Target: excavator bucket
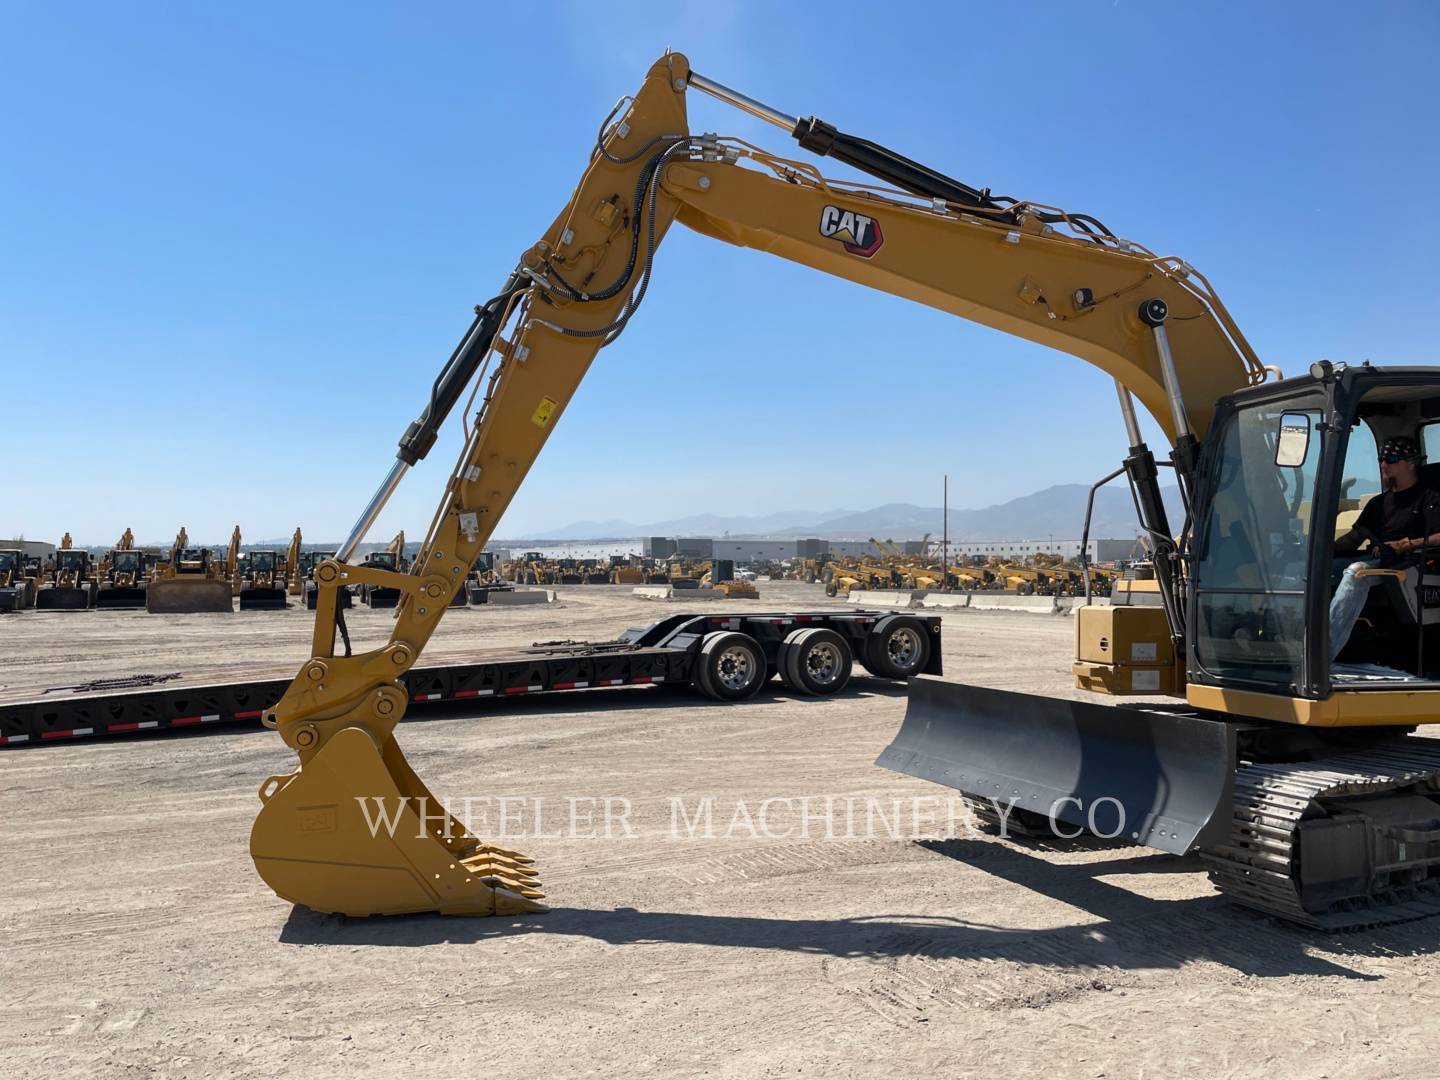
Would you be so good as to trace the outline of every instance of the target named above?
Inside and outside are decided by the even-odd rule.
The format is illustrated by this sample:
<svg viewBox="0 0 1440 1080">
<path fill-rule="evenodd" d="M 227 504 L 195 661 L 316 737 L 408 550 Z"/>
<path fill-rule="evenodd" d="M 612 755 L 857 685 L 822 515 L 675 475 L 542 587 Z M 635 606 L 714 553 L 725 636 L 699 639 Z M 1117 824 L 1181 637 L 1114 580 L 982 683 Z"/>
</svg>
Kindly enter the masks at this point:
<svg viewBox="0 0 1440 1080">
<path fill-rule="evenodd" d="M 145 602 L 146 610 L 151 613 L 200 613 L 233 611 L 231 583 L 227 580 L 211 580 L 198 577 L 179 576 L 152 580 L 147 586 Z"/>
<path fill-rule="evenodd" d="M 909 679 L 907 711 L 899 733 L 877 759 L 878 766 L 954 788 L 1001 818 L 1013 813 L 1030 822 L 1056 823 L 1056 835 L 1073 836 L 1077 828 L 1182 855 L 1196 846 L 1222 843 L 1228 834 L 1236 760 L 1233 726 L 1187 713 L 1059 699 L 963 685 L 928 676 Z"/>
<path fill-rule="evenodd" d="M 448 814 L 411 769 L 392 736 L 378 750 L 371 736 L 357 727 L 336 732 L 302 767 L 287 775 L 270 777 L 259 791 L 263 805 L 251 832 L 251 853 L 260 875 L 279 896 L 317 911 L 357 916 L 434 912 L 459 915 L 508 915 L 546 911 L 531 860 L 516 852 L 482 843 Z"/>
</svg>

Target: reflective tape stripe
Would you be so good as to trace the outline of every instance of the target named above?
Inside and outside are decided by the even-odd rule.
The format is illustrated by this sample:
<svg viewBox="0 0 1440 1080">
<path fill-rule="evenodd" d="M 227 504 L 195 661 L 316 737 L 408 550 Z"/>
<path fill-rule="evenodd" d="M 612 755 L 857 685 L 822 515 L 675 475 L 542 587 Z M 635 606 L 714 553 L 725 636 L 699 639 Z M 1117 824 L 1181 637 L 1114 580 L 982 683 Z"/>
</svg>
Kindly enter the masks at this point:
<svg viewBox="0 0 1440 1080">
<path fill-rule="evenodd" d="M 469 690 L 457 691 L 454 696 L 458 698 L 469 697 L 490 696 L 494 694 L 494 689 L 481 689 L 479 690 Z"/>
<path fill-rule="evenodd" d="M 204 715 L 176 718 L 171 721 L 172 726 L 184 726 L 205 723 L 215 722 L 221 719 L 220 714 L 206 714 Z"/>
</svg>

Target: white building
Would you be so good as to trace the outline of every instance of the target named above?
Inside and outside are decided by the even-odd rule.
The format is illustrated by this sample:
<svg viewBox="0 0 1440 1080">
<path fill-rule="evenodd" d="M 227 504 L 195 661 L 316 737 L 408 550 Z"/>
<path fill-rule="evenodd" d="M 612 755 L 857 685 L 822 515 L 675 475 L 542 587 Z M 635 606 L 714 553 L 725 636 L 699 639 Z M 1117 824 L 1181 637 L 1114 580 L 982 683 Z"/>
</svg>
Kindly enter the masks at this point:
<svg viewBox="0 0 1440 1080">
<path fill-rule="evenodd" d="M 948 550 L 952 559 L 973 557 L 986 558 L 993 556 L 1008 559 L 1026 559 L 1040 553 L 1057 554 L 1069 560 L 1077 560 L 1081 552 L 1081 540 L 1020 539 L 1009 540 L 950 542 Z M 1088 542 L 1087 555 L 1089 563 L 1106 562 L 1128 559 L 1135 545 L 1134 539 L 1091 538 Z"/>
</svg>

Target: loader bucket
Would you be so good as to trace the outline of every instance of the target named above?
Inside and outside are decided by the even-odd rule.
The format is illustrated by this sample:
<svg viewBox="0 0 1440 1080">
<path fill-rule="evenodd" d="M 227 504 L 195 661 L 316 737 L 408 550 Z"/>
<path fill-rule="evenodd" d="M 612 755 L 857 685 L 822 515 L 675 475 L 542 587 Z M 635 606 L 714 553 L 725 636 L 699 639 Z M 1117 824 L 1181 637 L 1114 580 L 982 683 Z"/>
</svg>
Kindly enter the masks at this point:
<svg viewBox="0 0 1440 1080">
<path fill-rule="evenodd" d="M 36 608 L 40 610 L 88 610 L 91 605 L 91 594 L 89 588 L 79 587 L 60 587 L 56 586 L 38 590 L 36 596 Z"/>
<path fill-rule="evenodd" d="M 1189 714 L 1051 698 L 964 685 L 919 675 L 909 680 L 908 709 L 896 738 L 875 761 L 882 767 L 944 785 L 1005 811 L 1009 806 L 1061 823 L 1056 835 L 1072 836 L 1078 828 L 1181 855 L 1197 846 L 1222 843 L 1228 835 L 1236 758 L 1234 729 L 1230 724 Z"/>
<path fill-rule="evenodd" d="M 23 608 L 24 594 L 22 589 L 18 587 L 0 588 L 0 612 L 16 612 Z"/>
<path fill-rule="evenodd" d="M 135 609 L 145 607 L 147 589 L 143 587 L 113 587 L 101 589 L 97 595 L 96 607 L 102 609 Z"/>
<path fill-rule="evenodd" d="M 286 589 L 282 587 L 255 587 L 251 588 L 241 588 L 238 605 L 240 611 L 255 610 L 281 610 L 288 607 Z"/>
<path fill-rule="evenodd" d="M 392 736 L 378 750 L 370 734 L 353 726 L 339 731 L 305 764 L 289 775 L 269 777 L 259 792 L 263 805 L 251 831 L 251 855 L 262 878 L 280 897 L 320 912 L 360 916 L 435 912 L 459 915 L 506 915 L 547 911 L 531 860 L 515 852 L 482 843 L 446 812 L 408 765 Z"/>
<path fill-rule="evenodd" d="M 145 603 L 149 613 L 196 613 L 233 611 L 231 584 L 225 580 L 210 580 L 182 577 L 155 579 L 147 585 Z"/>
</svg>

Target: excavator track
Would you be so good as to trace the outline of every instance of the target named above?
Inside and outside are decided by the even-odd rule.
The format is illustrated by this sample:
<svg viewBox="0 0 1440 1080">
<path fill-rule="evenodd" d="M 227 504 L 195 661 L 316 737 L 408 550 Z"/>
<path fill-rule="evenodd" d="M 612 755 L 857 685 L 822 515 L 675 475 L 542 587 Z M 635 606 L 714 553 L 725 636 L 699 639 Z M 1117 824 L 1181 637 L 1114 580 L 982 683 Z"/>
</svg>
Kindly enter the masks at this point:
<svg viewBox="0 0 1440 1080">
<path fill-rule="evenodd" d="M 1440 915 L 1440 766 L 1440 740 L 1407 738 L 1323 759 L 1280 763 L 1242 763 L 1236 772 L 1231 840 L 1224 847 L 1199 850 L 1215 887 L 1234 902 L 1297 923 L 1325 930 L 1352 930 Z M 1347 867 L 1364 884 L 1339 897 L 1304 862 L 1308 838 L 1317 858 Z M 1336 855 L 1327 835 L 1310 831 L 1318 826 L 1332 835 L 1334 824 L 1351 831 L 1344 843 L 1350 859 Z M 1416 810 L 1420 820 L 1399 820 Z M 1434 810 L 1425 821 L 1425 800 Z"/>
</svg>

